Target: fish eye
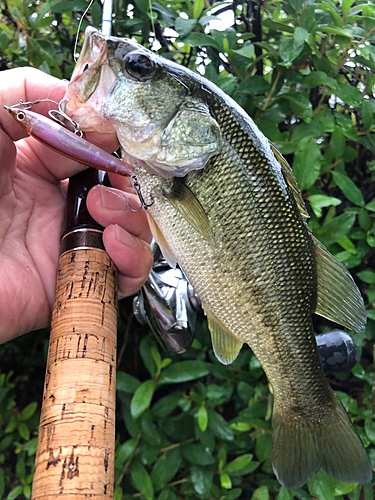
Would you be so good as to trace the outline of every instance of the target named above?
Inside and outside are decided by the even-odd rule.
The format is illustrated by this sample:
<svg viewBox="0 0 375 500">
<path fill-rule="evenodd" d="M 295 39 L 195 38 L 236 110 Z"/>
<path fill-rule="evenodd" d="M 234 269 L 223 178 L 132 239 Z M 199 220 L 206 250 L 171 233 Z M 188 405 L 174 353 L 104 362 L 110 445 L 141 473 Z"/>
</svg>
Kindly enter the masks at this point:
<svg viewBox="0 0 375 500">
<path fill-rule="evenodd" d="M 25 113 L 21 111 L 17 113 L 17 120 L 19 121 L 23 121 L 25 118 Z"/>
<path fill-rule="evenodd" d="M 132 77 L 138 80 L 147 80 L 153 77 L 155 71 L 155 67 L 153 62 L 150 58 L 143 54 L 135 53 L 130 53 L 124 62 L 126 72 Z"/>
<path fill-rule="evenodd" d="M 82 71 L 83 72 L 84 72 L 89 69 L 89 65 L 90 64 L 86 63 Z"/>
</svg>

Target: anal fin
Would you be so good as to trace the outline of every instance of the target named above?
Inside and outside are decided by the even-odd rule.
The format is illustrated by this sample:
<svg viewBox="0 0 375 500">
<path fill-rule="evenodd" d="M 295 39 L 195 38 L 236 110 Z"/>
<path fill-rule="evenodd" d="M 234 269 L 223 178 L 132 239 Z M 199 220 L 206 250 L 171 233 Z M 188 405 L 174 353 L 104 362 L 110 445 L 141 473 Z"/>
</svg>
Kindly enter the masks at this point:
<svg viewBox="0 0 375 500">
<path fill-rule="evenodd" d="M 221 321 L 217 319 L 215 315 L 210 312 L 206 311 L 209 330 L 210 330 L 213 348 L 215 355 L 220 362 L 226 365 L 232 363 L 236 358 L 243 344 L 240 340 L 236 339 L 224 326 Z"/>
</svg>

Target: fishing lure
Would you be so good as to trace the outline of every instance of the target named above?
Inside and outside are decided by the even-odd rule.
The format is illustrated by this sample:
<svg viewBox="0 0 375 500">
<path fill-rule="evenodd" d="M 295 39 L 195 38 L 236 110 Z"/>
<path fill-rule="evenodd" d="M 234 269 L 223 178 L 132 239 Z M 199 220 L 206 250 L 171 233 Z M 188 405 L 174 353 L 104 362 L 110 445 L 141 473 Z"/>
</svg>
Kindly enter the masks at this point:
<svg viewBox="0 0 375 500">
<path fill-rule="evenodd" d="M 132 176 L 135 168 L 84 139 L 78 125 L 71 121 L 75 129 L 74 133 L 60 124 L 40 114 L 30 111 L 29 107 L 39 101 L 31 103 L 27 103 L 19 102 L 22 107 L 8 106 L 3 106 L 28 134 L 53 150 L 71 159 L 88 166 L 101 170 L 125 176 Z"/>
</svg>

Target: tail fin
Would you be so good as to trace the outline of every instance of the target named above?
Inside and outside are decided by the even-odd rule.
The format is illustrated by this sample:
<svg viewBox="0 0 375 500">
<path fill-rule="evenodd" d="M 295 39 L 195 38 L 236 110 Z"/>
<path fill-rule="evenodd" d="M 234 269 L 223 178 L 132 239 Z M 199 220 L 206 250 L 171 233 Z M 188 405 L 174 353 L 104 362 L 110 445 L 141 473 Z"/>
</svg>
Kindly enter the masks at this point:
<svg viewBox="0 0 375 500">
<path fill-rule="evenodd" d="M 307 414 L 302 418 L 296 419 L 278 411 L 277 406 L 274 410 L 272 429 L 273 433 L 272 442 L 272 462 L 274 472 L 279 482 L 288 489 L 295 489 L 305 484 L 311 476 L 321 469 L 336 480 L 349 483 L 366 483 L 371 481 L 372 475 L 372 469 L 370 460 L 359 437 L 356 433 L 344 408 L 336 396 L 333 403 L 335 408 L 325 416 L 321 414 L 319 419 L 311 420 Z"/>
</svg>

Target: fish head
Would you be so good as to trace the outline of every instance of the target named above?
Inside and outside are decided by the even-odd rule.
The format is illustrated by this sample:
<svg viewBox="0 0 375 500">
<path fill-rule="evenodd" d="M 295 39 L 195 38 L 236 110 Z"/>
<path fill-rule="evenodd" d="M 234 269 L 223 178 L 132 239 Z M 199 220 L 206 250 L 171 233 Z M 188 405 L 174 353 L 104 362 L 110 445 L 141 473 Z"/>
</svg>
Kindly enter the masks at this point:
<svg viewBox="0 0 375 500">
<path fill-rule="evenodd" d="M 183 176 L 191 170 L 203 168 L 209 158 L 218 152 L 221 144 L 220 128 L 211 113 L 208 105 L 198 94 L 201 86 L 199 76 L 178 64 L 157 55 L 132 40 L 115 37 L 105 37 L 93 28 L 87 28 L 82 51 L 75 68 L 63 102 L 63 109 L 71 118 L 78 122 L 83 131 L 94 130 L 101 132 L 115 131 L 128 160 L 139 160 L 150 172 L 166 177 Z"/>
</svg>

